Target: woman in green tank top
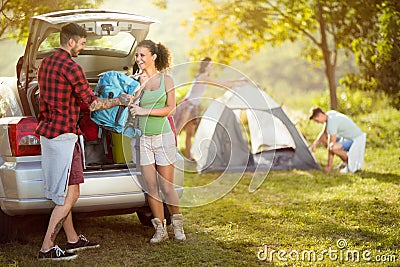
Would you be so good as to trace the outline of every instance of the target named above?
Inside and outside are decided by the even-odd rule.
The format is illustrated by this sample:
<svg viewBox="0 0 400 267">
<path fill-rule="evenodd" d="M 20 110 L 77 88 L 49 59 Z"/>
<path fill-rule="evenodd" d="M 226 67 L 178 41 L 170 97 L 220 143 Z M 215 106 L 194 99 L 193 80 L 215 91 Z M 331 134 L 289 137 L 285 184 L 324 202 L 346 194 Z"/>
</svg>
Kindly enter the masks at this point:
<svg viewBox="0 0 400 267">
<path fill-rule="evenodd" d="M 174 135 L 169 124 L 167 117 L 173 113 L 176 105 L 174 85 L 172 77 L 164 72 L 170 67 L 170 53 L 167 47 L 160 43 L 157 44 L 150 40 L 144 40 L 138 44 L 135 56 L 138 65 L 142 72 L 139 78 L 141 85 L 141 90 L 137 93 L 136 98 L 143 91 L 139 106 L 135 105 L 130 108 L 131 114 L 139 119 L 139 127 L 144 134 L 140 137 L 140 163 L 143 180 L 143 187 L 147 194 L 147 199 L 154 217 L 152 223 L 155 229 L 155 233 L 149 243 L 158 243 L 168 239 L 163 203 L 159 195 L 158 184 L 163 193 L 171 216 L 171 220 L 174 232 L 174 240 L 186 240 L 183 228 L 183 217 L 179 210 L 179 198 L 177 193 L 174 189 L 174 162 L 176 161 L 177 149 Z M 157 172 L 159 178 L 157 183 Z"/>
<path fill-rule="evenodd" d="M 149 110 L 157 109 L 166 108 L 167 93 L 165 87 L 165 74 L 163 73 L 158 74 L 159 77 L 153 76 L 154 81 L 159 81 L 159 87 L 154 90 L 144 90 L 141 99 L 140 103 L 140 107 L 145 108 Z M 171 132 L 171 128 L 167 120 L 167 116 L 161 116 L 147 115 L 145 116 L 139 116 L 139 127 L 142 131 L 144 135 L 150 136 L 151 135 L 156 135 Z"/>
</svg>

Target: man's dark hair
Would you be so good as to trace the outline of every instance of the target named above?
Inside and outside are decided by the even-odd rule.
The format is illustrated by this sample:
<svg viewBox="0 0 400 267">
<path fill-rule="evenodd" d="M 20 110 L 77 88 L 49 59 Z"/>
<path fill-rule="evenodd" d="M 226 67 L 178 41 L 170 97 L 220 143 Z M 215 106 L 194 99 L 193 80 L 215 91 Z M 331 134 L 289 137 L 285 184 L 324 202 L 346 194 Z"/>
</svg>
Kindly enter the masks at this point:
<svg viewBox="0 0 400 267">
<path fill-rule="evenodd" d="M 322 114 L 320 113 L 324 114 L 324 111 L 319 107 L 313 107 L 310 111 L 309 120 L 311 120 L 319 114 Z"/>
<path fill-rule="evenodd" d="M 60 44 L 64 45 L 72 38 L 76 41 L 80 38 L 85 38 L 87 37 L 87 33 L 85 29 L 79 25 L 75 23 L 70 23 L 65 25 L 61 28 L 60 37 Z"/>
</svg>

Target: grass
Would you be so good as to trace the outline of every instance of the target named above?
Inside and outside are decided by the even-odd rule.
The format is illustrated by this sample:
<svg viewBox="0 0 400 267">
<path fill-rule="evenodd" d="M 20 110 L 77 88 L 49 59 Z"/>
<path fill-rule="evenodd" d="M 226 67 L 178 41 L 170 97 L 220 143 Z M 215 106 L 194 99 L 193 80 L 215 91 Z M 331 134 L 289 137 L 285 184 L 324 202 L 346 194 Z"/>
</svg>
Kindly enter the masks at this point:
<svg viewBox="0 0 400 267">
<path fill-rule="evenodd" d="M 258 190 L 253 193 L 248 191 L 252 173 L 245 173 L 237 185 L 222 198 L 209 204 L 193 208 L 182 208 L 185 218 L 186 242 L 177 243 L 172 240 L 160 245 L 151 245 L 147 242 L 153 233 L 152 229 L 141 225 L 135 214 L 118 216 L 81 218 L 75 220 L 75 226 L 89 238 L 101 242 L 101 248 L 81 252 L 78 259 L 71 262 L 53 263 L 36 262 L 35 257 L 40 245 L 45 229 L 46 222 L 27 223 L 28 230 L 22 240 L 0 245 L 0 266 L 400 266 L 399 194 L 400 184 L 400 145 L 399 132 L 400 112 L 389 109 L 360 117 L 356 119 L 368 136 L 364 169 L 354 174 L 341 175 L 336 171 L 327 174 L 320 171 L 275 171 L 264 174 L 268 176 Z M 185 186 L 190 187 L 207 184 L 217 179 L 221 175 L 216 173 L 205 174 L 187 173 L 185 177 Z M 317 126 L 309 124 L 303 131 L 310 138 L 318 131 Z M 302 253 L 321 256 L 325 249 L 324 259 L 301 260 Z M 326 151 L 319 147 L 316 156 L 323 166 L 326 161 Z M 360 254 L 359 262 L 346 258 L 346 253 Z M 61 232 L 57 241 L 62 244 L 66 237 Z M 239 174 L 229 174 L 223 179 L 229 179 Z M 345 243 L 346 247 L 341 250 L 337 246 Z M 377 257 L 386 261 L 376 262 Z"/>
</svg>

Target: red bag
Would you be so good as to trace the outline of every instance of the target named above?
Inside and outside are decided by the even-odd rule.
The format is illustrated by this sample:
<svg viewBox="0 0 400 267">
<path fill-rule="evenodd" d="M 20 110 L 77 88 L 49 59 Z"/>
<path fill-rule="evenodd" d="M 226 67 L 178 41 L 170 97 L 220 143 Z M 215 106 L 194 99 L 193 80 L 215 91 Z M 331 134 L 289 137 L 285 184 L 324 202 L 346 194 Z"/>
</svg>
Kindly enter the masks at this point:
<svg viewBox="0 0 400 267">
<path fill-rule="evenodd" d="M 81 101 L 80 108 L 80 119 L 78 124 L 83 136 L 84 136 L 85 142 L 91 143 L 95 143 L 99 142 L 99 127 L 95 122 L 91 120 L 89 107 L 86 103 L 82 102 Z"/>
</svg>

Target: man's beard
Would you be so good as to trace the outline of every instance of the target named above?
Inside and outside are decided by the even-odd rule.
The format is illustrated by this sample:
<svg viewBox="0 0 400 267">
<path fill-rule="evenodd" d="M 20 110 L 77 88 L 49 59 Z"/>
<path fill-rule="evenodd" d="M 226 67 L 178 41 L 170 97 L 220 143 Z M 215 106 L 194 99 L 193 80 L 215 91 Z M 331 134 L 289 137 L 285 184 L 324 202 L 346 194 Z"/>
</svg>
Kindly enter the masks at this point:
<svg viewBox="0 0 400 267">
<path fill-rule="evenodd" d="M 75 45 L 71 50 L 71 56 L 73 57 L 77 57 L 79 53 L 81 50 L 78 50 L 77 45 Z"/>
</svg>

